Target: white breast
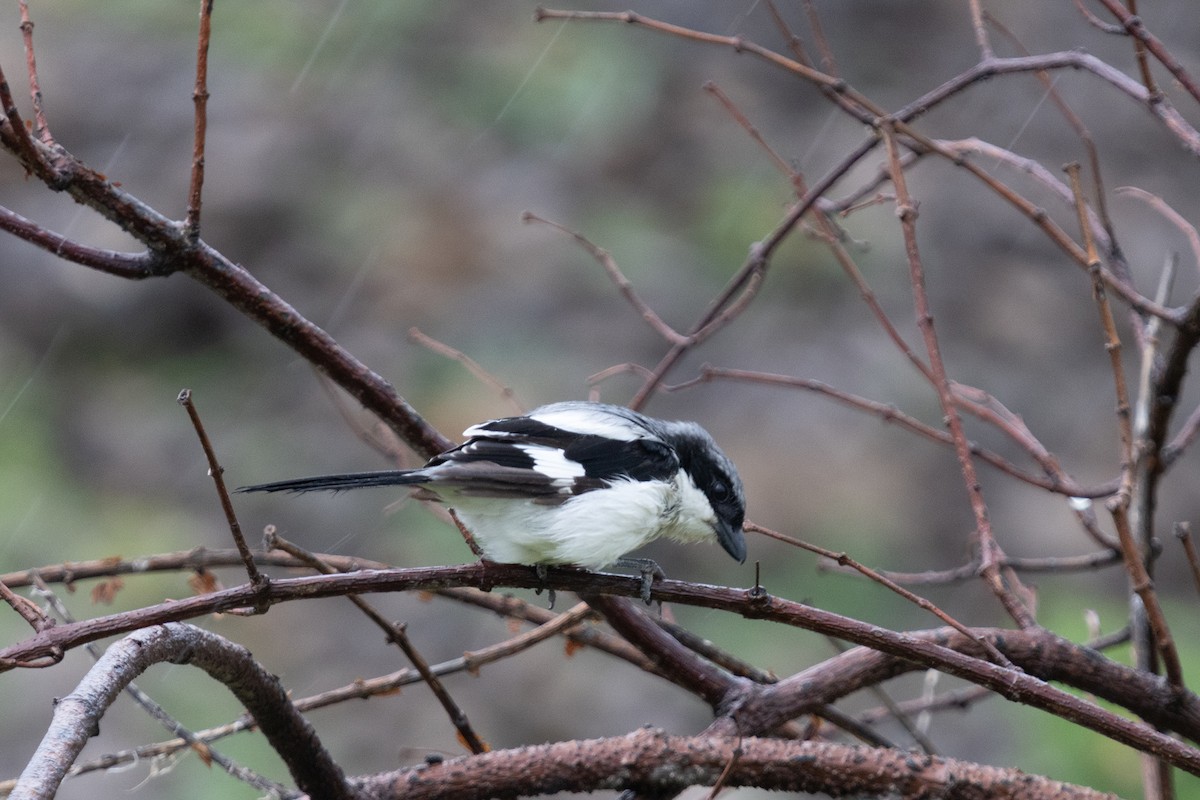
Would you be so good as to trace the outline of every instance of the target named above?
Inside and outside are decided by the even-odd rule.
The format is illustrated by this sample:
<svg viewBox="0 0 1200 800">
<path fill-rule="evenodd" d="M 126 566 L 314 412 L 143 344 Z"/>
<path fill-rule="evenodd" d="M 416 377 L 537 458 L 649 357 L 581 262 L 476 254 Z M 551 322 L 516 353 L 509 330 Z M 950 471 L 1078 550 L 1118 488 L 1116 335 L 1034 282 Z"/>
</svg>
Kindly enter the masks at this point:
<svg viewBox="0 0 1200 800">
<path fill-rule="evenodd" d="M 575 564 L 592 570 L 607 567 L 624 555 L 663 535 L 684 542 L 712 540 L 714 516 L 706 498 L 682 472 L 675 481 L 619 481 L 604 489 L 587 492 L 556 506 L 498 498 L 459 497 L 452 501 L 461 520 L 471 530 L 487 559 L 503 563 L 540 564 Z"/>
</svg>

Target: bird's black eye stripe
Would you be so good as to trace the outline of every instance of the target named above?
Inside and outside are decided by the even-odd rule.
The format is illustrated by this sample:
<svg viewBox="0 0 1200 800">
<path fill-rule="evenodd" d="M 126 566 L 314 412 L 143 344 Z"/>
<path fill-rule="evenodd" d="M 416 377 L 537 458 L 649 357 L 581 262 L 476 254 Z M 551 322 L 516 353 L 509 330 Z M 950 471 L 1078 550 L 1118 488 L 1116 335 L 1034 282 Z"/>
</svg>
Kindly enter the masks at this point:
<svg viewBox="0 0 1200 800">
<path fill-rule="evenodd" d="M 687 439 L 681 439 L 676 445 L 681 465 L 689 474 L 696 485 L 706 496 L 719 516 L 739 528 L 744 520 L 745 509 L 740 490 L 740 482 L 719 463 L 710 458 L 702 457 L 700 444 Z"/>
</svg>

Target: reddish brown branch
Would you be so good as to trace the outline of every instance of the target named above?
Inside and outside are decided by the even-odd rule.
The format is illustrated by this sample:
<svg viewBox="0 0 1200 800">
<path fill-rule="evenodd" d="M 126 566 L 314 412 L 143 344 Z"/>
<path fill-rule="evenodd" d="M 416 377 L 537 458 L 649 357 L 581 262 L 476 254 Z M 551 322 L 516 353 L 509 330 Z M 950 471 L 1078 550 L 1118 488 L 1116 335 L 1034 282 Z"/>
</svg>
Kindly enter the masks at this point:
<svg viewBox="0 0 1200 800">
<path fill-rule="evenodd" d="M 1142 751 L 1148 752 L 1200 776 L 1200 752 L 1140 723 L 1133 722 L 1029 676 L 922 639 L 769 595 L 762 588 L 734 589 L 662 579 L 652 585 L 654 599 L 738 613 L 746 617 L 791 625 L 849 641 L 915 664 L 933 668 L 992 689 L 1008 699 L 1038 708 Z M 642 579 L 553 567 L 544 578 L 529 566 L 480 564 L 383 570 L 272 580 L 266 598 L 271 603 L 371 592 L 445 588 L 455 586 L 538 588 L 638 598 L 642 591 Z M 72 624 L 59 625 L 0 651 L 0 668 L 5 670 L 92 641 L 169 622 L 189 619 L 251 604 L 260 594 L 247 585 Z M 1157 722 L 1163 710 L 1142 693 L 1124 700 L 1133 703 L 1138 713 Z M 722 679 L 697 673 L 697 683 L 706 683 L 711 697 L 723 691 Z M 1188 692 L 1174 693 L 1173 708 L 1190 707 L 1200 701 Z M 761 687 L 743 684 L 747 691 L 762 691 Z M 727 694 L 720 705 L 728 705 L 735 697 Z M 665 677 L 683 682 L 683 677 L 667 673 Z M 1129 669 L 1130 681 L 1139 674 Z"/>
<path fill-rule="evenodd" d="M 1183 688 L 1182 666 L 1163 610 L 1151 579 L 1144 552 L 1137 540 L 1148 543 L 1152 537 L 1152 513 L 1156 483 L 1151 473 L 1157 473 L 1157 452 L 1162 440 L 1148 441 L 1149 416 L 1138 427 L 1139 444 L 1135 446 L 1131 405 L 1121 357 L 1122 347 L 1103 282 L 1098 278 L 1099 260 L 1087 226 L 1078 165 L 1070 164 L 1066 167 L 1075 196 L 1080 224 L 1093 273 L 1093 295 L 1099 311 L 1114 384 L 1122 466 L 1121 488 L 1109 502 L 1133 592 L 1137 594 L 1144 609 L 1154 644 L 1165 665 L 1168 680 L 1173 687 Z M 1144 535 L 1135 538 L 1128 512 L 1132 503 Z M 1147 395 L 1153 390 L 1147 371 L 1143 393 Z M 1140 665 L 1150 672 L 1152 665 L 1148 660 Z"/>
<path fill-rule="evenodd" d="M 844 552 L 836 552 L 786 535 L 748 521 L 744 529 L 749 532 L 756 532 L 827 558 L 840 566 L 848 568 L 877 583 L 920 608 L 936 616 L 939 620 L 965 636 L 974 637 L 968 628 L 930 601 L 906 589 L 879 572 L 859 562 Z M 976 641 L 990 659 L 1001 666 L 1012 667 L 1011 663 L 993 644 L 979 637 Z"/>
<path fill-rule="evenodd" d="M 91 247 L 75 242 L 60 234 L 43 228 L 33 221 L 4 207 L 0 207 L 0 228 L 58 257 L 102 272 L 129 279 L 141 279 L 165 274 L 162 260 L 150 252 L 136 253 L 127 253 Z"/>
<path fill-rule="evenodd" d="M 54 625 L 54 620 L 48 617 L 37 605 L 28 599 L 14 593 L 8 585 L 0 580 L 0 598 L 12 608 L 34 631 L 41 631 Z"/>
<path fill-rule="evenodd" d="M 26 66 L 30 89 L 31 100 L 34 112 L 35 134 L 39 140 L 49 145 L 55 145 L 54 139 L 50 132 L 43 106 L 43 97 L 40 85 L 33 44 L 33 34 L 34 24 L 29 14 L 27 0 L 20 0 L 19 5 L 21 20 L 20 26 L 26 58 Z"/>
<path fill-rule="evenodd" d="M 601 266 L 625 299 L 651 328 L 671 345 L 690 346 L 695 342 L 676 331 L 663 320 L 635 291 L 632 284 L 624 274 L 608 251 L 596 245 L 581 234 L 560 224 L 527 211 L 522 214 L 522 222 L 544 224 L 573 238 Z"/>
<path fill-rule="evenodd" d="M 1061 682 L 1128 708 L 1131 703 L 1153 710 L 1145 718 L 1155 725 L 1178 732 L 1194 741 L 1200 738 L 1200 697 L 1185 692 L 1183 703 L 1175 703 L 1179 695 L 1159 677 L 1104 658 L 1098 652 L 1066 640 L 1044 629 L 1020 632 L 998 629 L 973 629 L 969 638 L 949 629 L 912 632 L 908 636 L 967 653 L 983 654 L 973 640 L 986 637 L 1025 673 L 1045 681 Z M 713 721 L 709 731 L 727 735 L 734 731 L 757 736 L 774 729 L 777 725 L 840 700 L 853 693 L 922 668 L 919 664 L 868 648 L 858 646 L 763 688 L 759 688 L 727 717 Z"/>
<path fill-rule="evenodd" d="M 388 620 L 372 605 L 358 595 L 350 595 L 346 598 L 353 604 L 387 636 L 388 640 L 398 646 L 443 708 L 459 735 L 460 739 L 472 753 L 486 752 L 489 748 L 476 732 L 465 713 L 430 667 L 429 663 L 412 642 L 404 626 Z M 304 562 L 322 574 L 332 574 L 338 571 L 313 554 L 271 533 L 269 537 L 268 548 L 282 550 Z"/>
<path fill-rule="evenodd" d="M 211 34 L 211 20 L 213 9 L 213 0 L 200 0 L 195 82 L 193 92 L 194 118 L 192 164 L 184 226 L 186 235 L 193 244 L 199 239 L 203 184 L 204 180 L 207 121 L 207 102 L 210 96 L 208 89 L 208 57 Z"/>
<path fill-rule="evenodd" d="M 193 426 L 208 464 L 208 472 L 214 483 L 230 532 L 252 585 L 259 588 L 265 587 L 269 582 L 268 578 L 258 570 L 252 552 L 246 542 L 230 498 L 223 476 L 223 467 L 221 467 L 198 412 L 191 398 L 191 391 L 185 388 L 178 397 L 178 401 L 185 409 Z"/>
<path fill-rule="evenodd" d="M 1141 18 L 1136 13 L 1115 0 L 1099 0 L 1114 17 L 1119 21 L 1126 31 L 1146 48 L 1172 75 L 1194 100 L 1200 103 L 1200 87 L 1181 64 L 1169 51 L 1161 41 L 1147 30 Z M 1143 69 L 1144 79 L 1152 86 L 1147 67 Z M 1162 95 L 1151 95 L 1152 100 Z"/>
<path fill-rule="evenodd" d="M 424 347 L 432 352 L 460 363 L 473 377 L 496 392 L 500 398 L 509 404 L 515 414 L 523 414 L 527 409 L 517 398 L 513 389 L 488 371 L 476 361 L 461 351 L 429 336 L 414 326 L 409 328 L 408 335 L 409 340 Z"/>
<path fill-rule="evenodd" d="M 1003 552 L 994 536 L 970 447 L 954 398 L 943 360 L 926 289 L 923 264 L 917 244 L 915 223 L 918 212 L 909 194 L 893 130 L 886 125 L 882 129 L 897 196 L 897 212 L 905 245 L 913 294 L 917 325 L 924 338 L 928 361 L 941 407 L 954 444 L 968 499 L 974 515 L 981 556 L 980 575 L 1013 619 L 1025 630 L 1036 624 L 1032 611 L 1020 600 L 1016 591 L 1007 586 L 999 567 Z"/>
<path fill-rule="evenodd" d="M 735 306 L 745 306 L 737 301 L 740 295 L 748 302 L 760 284 L 775 251 L 793 230 L 803 216 L 848 172 L 873 149 L 874 143 L 868 142 L 850 153 L 790 208 L 783 221 L 763 240 L 751 246 L 748 258 L 735 273 L 688 334 L 689 338 L 707 329 L 718 320 L 727 320 L 726 311 Z M 642 407 L 661 384 L 666 375 L 679 361 L 689 349 L 688 345 L 676 344 L 664 355 L 629 405 L 636 409 Z"/>
</svg>

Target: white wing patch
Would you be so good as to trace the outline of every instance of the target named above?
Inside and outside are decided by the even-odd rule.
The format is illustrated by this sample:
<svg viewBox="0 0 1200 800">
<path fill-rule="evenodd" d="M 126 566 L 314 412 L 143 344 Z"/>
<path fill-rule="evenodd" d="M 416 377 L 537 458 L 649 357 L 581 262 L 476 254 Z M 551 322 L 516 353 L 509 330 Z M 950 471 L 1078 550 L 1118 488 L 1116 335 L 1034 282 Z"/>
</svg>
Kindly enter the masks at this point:
<svg viewBox="0 0 1200 800">
<path fill-rule="evenodd" d="M 585 469 L 583 465 L 566 457 L 560 449 L 536 445 L 529 445 L 517 444 L 516 447 L 534 460 L 534 470 L 554 480 L 556 484 L 568 486 L 572 485 L 575 478 L 585 476 Z"/>
</svg>

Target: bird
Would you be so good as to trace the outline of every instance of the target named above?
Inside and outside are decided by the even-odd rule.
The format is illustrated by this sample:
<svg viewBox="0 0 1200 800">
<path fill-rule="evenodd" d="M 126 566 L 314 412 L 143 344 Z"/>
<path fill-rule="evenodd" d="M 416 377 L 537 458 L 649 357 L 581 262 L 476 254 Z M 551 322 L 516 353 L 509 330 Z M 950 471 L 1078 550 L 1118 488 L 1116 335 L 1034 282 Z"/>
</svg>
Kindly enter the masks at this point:
<svg viewBox="0 0 1200 800">
<path fill-rule="evenodd" d="M 493 419 L 466 428 L 463 443 L 435 456 L 421 468 L 327 475 L 240 487 L 237 492 L 303 492 L 403 485 L 415 487 L 414 497 L 445 503 L 472 534 L 484 558 L 497 563 L 533 565 L 544 578 L 548 565 L 572 565 L 595 571 L 614 565 L 639 568 L 643 576 L 642 598 L 649 602 L 652 580 L 664 573 L 651 560 L 626 558 L 626 554 L 662 536 L 683 543 L 717 543 L 740 564 L 746 560 L 744 489 L 736 468 L 707 431 L 695 422 L 656 419 L 622 406 L 586 401 L 565 401 L 542 406 L 524 415 Z"/>
</svg>

